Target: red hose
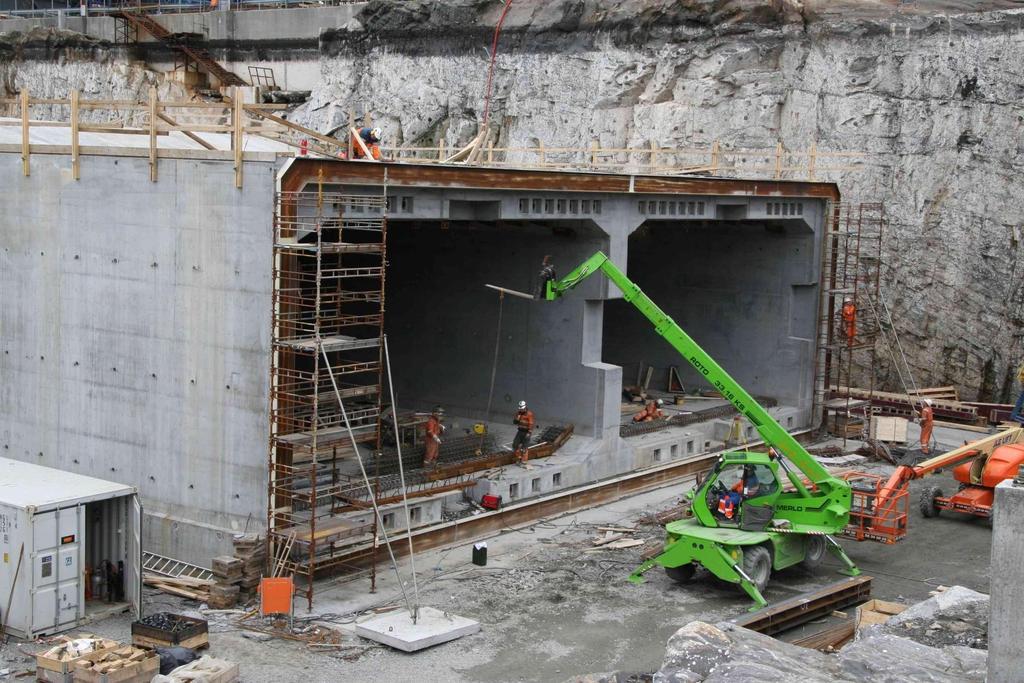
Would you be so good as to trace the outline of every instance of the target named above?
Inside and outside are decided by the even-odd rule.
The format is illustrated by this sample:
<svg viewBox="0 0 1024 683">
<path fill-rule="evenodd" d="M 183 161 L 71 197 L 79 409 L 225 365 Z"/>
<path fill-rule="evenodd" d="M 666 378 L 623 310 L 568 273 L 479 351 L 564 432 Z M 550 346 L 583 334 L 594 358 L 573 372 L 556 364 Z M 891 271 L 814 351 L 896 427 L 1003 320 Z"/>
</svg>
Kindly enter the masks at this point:
<svg viewBox="0 0 1024 683">
<path fill-rule="evenodd" d="M 483 128 L 486 130 L 489 122 L 490 102 L 494 68 L 496 60 L 497 50 L 499 38 L 502 26 L 508 11 L 514 0 L 507 0 L 495 28 L 491 51 L 485 95 L 484 108 Z"/>
</svg>

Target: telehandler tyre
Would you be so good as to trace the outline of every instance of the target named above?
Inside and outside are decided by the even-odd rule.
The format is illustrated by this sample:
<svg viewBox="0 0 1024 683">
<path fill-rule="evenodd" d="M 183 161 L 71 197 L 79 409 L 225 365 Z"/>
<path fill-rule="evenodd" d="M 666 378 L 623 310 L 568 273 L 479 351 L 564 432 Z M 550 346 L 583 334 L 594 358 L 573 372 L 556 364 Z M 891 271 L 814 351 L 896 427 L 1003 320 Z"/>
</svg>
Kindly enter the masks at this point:
<svg viewBox="0 0 1024 683">
<path fill-rule="evenodd" d="M 822 562 L 826 553 L 827 548 L 825 538 L 819 535 L 809 535 L 806 537 L 804 558 L 800 564 L 807 569 L 813 569 L 819 566 Z"/>
<path fill-rule="evenodd" d="M 770 553 L 764 546 L 752 546 L 743 549 L 743 558 L 742 567 L 744 572 L 749 577 L 759 591 L 763 593 L 769 581 L 772 567 L 772 562 Z"/>
<path fill-rule="evenodd" d="M 666 567 L 665 570 L 669 578 L 678 583 L 688 583 L 693 577 L 695 573 L 695 565 L 692 563 L 688 563 L 677 567 Z"/>
</svg>

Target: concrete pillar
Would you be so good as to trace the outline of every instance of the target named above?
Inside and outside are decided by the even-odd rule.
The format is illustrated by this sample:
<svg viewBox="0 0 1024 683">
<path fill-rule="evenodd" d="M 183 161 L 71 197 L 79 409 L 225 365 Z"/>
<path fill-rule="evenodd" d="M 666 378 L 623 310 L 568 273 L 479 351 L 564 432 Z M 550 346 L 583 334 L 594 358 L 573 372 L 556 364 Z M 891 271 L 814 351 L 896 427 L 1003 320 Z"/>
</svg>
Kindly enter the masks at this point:
<svg viewBox="0 0 1024 683">
<path fill-rule="evenodd" d="M 1024 680 L 1024 640 L 1020 636 L 1020 621 L 1024 600 L 1024 533 L 1024 486 L 1015 485 L 1011 479 L 997 485 L 995 497 L 990 576 L 991 610 L 989 628 L 988 682 L 993 683 L 1017 683 Z"/>
</svg>

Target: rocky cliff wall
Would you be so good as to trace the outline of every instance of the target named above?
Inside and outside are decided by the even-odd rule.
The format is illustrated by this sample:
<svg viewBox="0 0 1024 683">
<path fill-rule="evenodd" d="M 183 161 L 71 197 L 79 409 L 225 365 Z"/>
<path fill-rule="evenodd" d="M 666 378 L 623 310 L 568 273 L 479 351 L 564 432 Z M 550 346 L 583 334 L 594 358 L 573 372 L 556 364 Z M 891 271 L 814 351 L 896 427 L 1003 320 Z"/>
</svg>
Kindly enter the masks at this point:
<svg viewBox="0 0 1024 683">
<path fill-rule="evenodd" d="M 0 33 L 0 98 L 11 98 L 27 87 L 33 98 L 66 99 L 72 90 L 79 90 L 83 100 L 114 100 L 147 101 L 151 87 L 157 87 L 160 99 L 179 100 L 187 98 L 186 90 L 167 76 L 149 69 L 142 63 L 131 60 L 124 48 L 68 31 L 41 28 L 30 31 Z M 54 105 L 32 106 L 31 117 L 42 120 L 50 119 L 67 120 L 68 108 Z M 82 110 L 81 120 L 99 121 L 112 119 L 111 111 Z M 142 114 L 125 112 L 120 115 L 128 125 L 134 125 Z M 5 114 L 18 115 L 12 108 Z M 0 106 L 0 115 L 4 115 L 4 108 Z"/>
<path fill-rule="evenodd" d="M 949 14 L 915 4 L 902 14 L 886 9 L 894 3 L 861 3 L 731 2 L 539 1 L 515 2 L 504 24 L 495 76 L 492 120 L 500 122 L 503 141 L 511 145 L 588 146 L 595 138 L 604 146 L 709 146 L 715 139 L 731 147 L 806 149 L 813 143 L 824 149 L 867 153 L 863 169 L 832 174 L 849 202 L 885 202 L 889 221 L 884 246 L 883 290 L 919 385 L 957 384 L 966 398 L 1005 398 L 1013 388 L 1009 378 L 1024 353 L 1024 281 L 1021 276 L 1024 199 L 1020 180 L 1024 157 L 1024 10 L 975 11 L 980 3 L 943 3 Z M 501 2 L 392 2 L 371 1 L 355 22 L 321 36 L 322 79 L 311 100 L 292 117 L 326 129 L 343 122 L 349 107 L 370 111 L 392 139 L 404 142 L 466 141 L 476 134 L 487 76 L 487 51 Z M 878 361 L 887 385 L 897 387 L 885 348 L 879 347 Z"/>
<path fill-rule="evenodd" d="M 1009 376 L 1024 355 L 1024 280 L 1021 276 L 1024 197 L 1019 180 L 1024 164 L 1024 12 L 1014 0 L 921 2 L 822 0 L 516 0 L 505 21 L 495 72 L 492 121 L 501 127 L 501 144 L 587 147 L 596 139 L 604 146 L 706 147 L 716 140 L 729 147 L 807 149 L 812 143 L 824 150 L 866 153 L 862 169 L 829 174 L 850 202 L 885 202 L 889 221 L 884 246 L 883 290 L 919 385 L 957 384 L 965 397 L 1005 399 L 1016 388 Z M 342 28 L 320 34 L 320 81 L 310 101 L 291 114 L 293 120 L 326 131 L 346 122 L 349 109 L 370 111 L 392 141 L 409 144 L 470 140 L 481 121 L 491 37 L 503 4 L 497 0 L 372 0 Z M 23 82 L 57 97 L 74 83 L 97 96 L 141 96 L 156 77 L 139 66 L 122 63 L 110 49 L 86 46 L 79 60 L 67 53 L 11 55 L 0 42 L 0 80 L 11 93 Z M 882 346 L 877 358 L 885 384 L 899 388 Z"/>
</svg>

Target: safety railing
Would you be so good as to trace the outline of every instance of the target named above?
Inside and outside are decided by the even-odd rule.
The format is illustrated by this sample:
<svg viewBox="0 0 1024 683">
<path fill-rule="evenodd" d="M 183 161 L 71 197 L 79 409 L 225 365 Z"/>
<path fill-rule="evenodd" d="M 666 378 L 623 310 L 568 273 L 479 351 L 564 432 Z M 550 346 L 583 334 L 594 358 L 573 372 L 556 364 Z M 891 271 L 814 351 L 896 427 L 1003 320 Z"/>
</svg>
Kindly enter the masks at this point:
<svg viewBox="0 0 1024 683">
<path fill-rule="evenodd" d="M 627 172 L 663 175 L 686 174 L 765 176 L 777 179 L 801 179 L 814 181 L 834 173 L 860 171 L 868 163 L 868 156 L 862 152 L 820 150 L 813 143 L 807 150 L 789 150 L 779 143 L 774 149 L 731 148 L 716 140 L 705 147 L 678 148 L 661 146 L 653 142 L 643 147 L 602 147 L 596 143 L 588 147 L 507 146 L 479 145 L 472 154 L 441 139 L 437 146 L 417 146 L 381 147 L 385 158 L 412 163 L 447 163 L 468 158 L 470 164 L 501 167 Z"/>
</svg>

